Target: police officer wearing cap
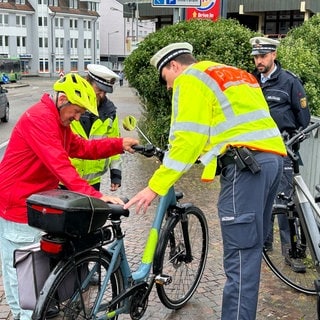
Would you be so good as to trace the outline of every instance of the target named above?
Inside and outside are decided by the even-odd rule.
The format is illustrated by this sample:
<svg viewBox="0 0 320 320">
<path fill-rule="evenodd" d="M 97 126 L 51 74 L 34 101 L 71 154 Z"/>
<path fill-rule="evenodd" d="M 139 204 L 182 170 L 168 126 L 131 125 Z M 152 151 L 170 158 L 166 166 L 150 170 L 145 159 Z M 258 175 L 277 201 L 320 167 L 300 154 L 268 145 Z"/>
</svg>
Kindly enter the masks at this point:
<svg viewBox="0 0 320 320">
<path fill-rule="evenodd" d="M 98 111 L 99 117 L 87 112 L 81 116 L 80 121 L 73 121 L 71 125 L 72 131 L 87 139 L 100 139 L 106 137 L 120 137 L 120 132 L 115 104 L 107 98 L 107 93 L 112 93 L 114 84 L 119 77 L 117 74 L 105 66 L 96 64 L 88 64 L 87 68 L 88 70 L 87 80 L 93 87 L 97 97 Z M 80 175 L 90 183 L 96 190 L 100 189 L 101 178 L 110 168 L 110 177 L 111 183 L 110 190 L 113 191 L 117 190 L 121 185 L 121 155 L 116 155 L 107 159 L 90 160 L 76 159 L 72 159 L 72 162 Z"/>
<path fill-rule="evenodd" d="M 299 78 L 289 71 L 282 68 L 277 58 L 277 48 L 281 42 L 276 40 L 264 37 L 256 37 L 249 39 L 252 46 L 252 54 L 256 68 L 253 73 L 260 85 L 270 110 L 271 115 L 277 124 L 282 134 L 288 138 L 296 130 L 300 128 L 306 128 L 310 121 L 310 112 L 307 103 L 306 93 Z M 278 220 L 280 231 L 280 235 L 282 246 L 282 253 L 286 262 L 294 272 L 306 272 L 305 264 L 299 259 L 293 259 L 290 255 L 289 251 L 290 245 L 290 231 L 288 221 L 286 215 L 278 215 Z M 292 163 L 289 157 L 285 157 L 284 162 L 282 178 L 278 192 L 284 193 L 287 197 L 291 195 L 292 189 L 293 170 Z M 265 250 L 272 250 L 273 236 L 273 223 L 272 223 L 269 236 L 265 244 Z M 284 204 L 287 200 L 275 198 L 276 203 Z"/>
<path fill-rule="evenodd" d="M 221 166 L 220 182 L 221 186 L 218 204 L 218 211 L 223 241 L 224 257 L 224 267 L 227 279 L 224 287 L 222 303 L 221 320 L 255 320 L 256 316 L 260 277 L 263 244 L 268 232 L 273 202 L 280 179 L 282 167 L 282 156 L 286 155 L 285 147 L 277 126 L 269 114 L 268 107 L 257 81 L 252 74 L 234 67 L 211 61 L 197 61 L 192 54 L 193 48 L 191 43 L 171 43 L 157 52 L 151 59 L 151 64 L 158 69 L 161 81 L 166 84 L 167 89 L 172 89 L 172 110 L 168 152 L 164 156 L 163 163 L 150 179 L 147 187 L 135 195 L 124 207 L 125 209 L 135 204 L 136 212 L 145 211 L 152 201 L 157 195 L 164 196 L 171 186 L 199 159 L 204 166 L 202 181 L 213 181 L 218 162 Z M 242 166 L 239 155 L 244 152 L 248 157 L 248 161 L 241 155 L 246 164 Z"/>
</svg>

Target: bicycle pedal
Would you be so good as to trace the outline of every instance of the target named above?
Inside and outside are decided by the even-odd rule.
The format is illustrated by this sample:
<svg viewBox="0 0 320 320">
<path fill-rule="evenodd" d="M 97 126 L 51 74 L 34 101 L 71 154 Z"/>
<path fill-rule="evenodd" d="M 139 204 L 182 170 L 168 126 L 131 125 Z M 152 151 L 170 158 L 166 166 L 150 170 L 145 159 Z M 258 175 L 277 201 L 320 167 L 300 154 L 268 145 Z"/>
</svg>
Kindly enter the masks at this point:
<svg viewBox="0 0 320 320">
<path fill-rule="evenodd" d="M 171 283 L 172 281 L 172 277 L 167 275 L 160 274 L 155 277 L 155 282 L 160 285 L 167 285 Z"/>
</svg>

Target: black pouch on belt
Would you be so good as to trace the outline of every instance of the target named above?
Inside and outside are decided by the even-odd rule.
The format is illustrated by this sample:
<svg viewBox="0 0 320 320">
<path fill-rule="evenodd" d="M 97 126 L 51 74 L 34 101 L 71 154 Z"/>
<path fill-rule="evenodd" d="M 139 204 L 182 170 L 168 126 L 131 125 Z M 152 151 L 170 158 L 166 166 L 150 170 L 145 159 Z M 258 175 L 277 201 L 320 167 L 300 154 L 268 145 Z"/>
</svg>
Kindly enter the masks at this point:
<svg viewBox="0 0 320 320">
<path fill-rule="evenodd" d="M 236 148 L 236 152 L 239 158 L 241 159 L 242 164 L 242 168 L 244 163 L 244 167 L 249 169 L 253 174 L 256 174 L 260 172 L 261 170 L 261 168 L 259 164 L 256 160 L 253 153 L 248 149 L 246 147 Z M 244 169 L 239 168 L 242 170 Z"/>
</svg>

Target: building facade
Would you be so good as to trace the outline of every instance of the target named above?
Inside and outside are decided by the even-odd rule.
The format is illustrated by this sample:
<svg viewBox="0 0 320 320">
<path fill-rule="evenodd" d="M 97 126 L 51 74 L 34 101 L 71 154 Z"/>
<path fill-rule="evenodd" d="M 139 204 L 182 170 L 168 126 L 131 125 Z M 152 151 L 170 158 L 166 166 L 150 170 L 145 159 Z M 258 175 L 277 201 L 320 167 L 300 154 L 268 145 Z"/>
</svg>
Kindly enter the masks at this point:
<svg viewBox="0 0 320 320">
<path fill-rule="evenodd" d="M 21 61 L 22 69 L 23 74 L 57 77 L 62 73 L 73 71 L 84 72 L 87 64 L 100 61 L 100 45 L 99 8 L 100 0 L 83 1 L 81 0 L 0 0 L 0 57 L 14 58 L 19 57 Z"/>
<path fill-rule="evenodd" d="M 275 0 L 271 1 L 255 0 L 223 0 L 227 2 L 227 17 L 238 19 L 243 24 L 247 26 L 254 31 L 258 31 L 268 36 L 281 38 L 285 36 L 289 30 L 300 25 L 315 14 L 320 12 L 320 1 L 316 0 L 283 0 L 279 1 Z"/>
</svg>

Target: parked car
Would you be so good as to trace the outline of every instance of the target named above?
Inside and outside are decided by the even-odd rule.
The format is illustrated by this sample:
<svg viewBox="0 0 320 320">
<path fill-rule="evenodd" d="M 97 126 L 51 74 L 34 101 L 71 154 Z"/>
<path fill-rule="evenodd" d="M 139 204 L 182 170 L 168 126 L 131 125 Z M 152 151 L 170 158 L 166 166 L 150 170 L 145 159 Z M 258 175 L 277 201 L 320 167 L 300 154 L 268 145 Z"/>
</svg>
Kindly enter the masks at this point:
<svg viewBox="0 0 320 320">
<path fill-rule="evenodd" d="M 0 86 L 0 118 L 1 122 L 8 122 L 9 120 L 9 102 L 6 94 L 7 92 L 8 91 Z"/>
</svg>

